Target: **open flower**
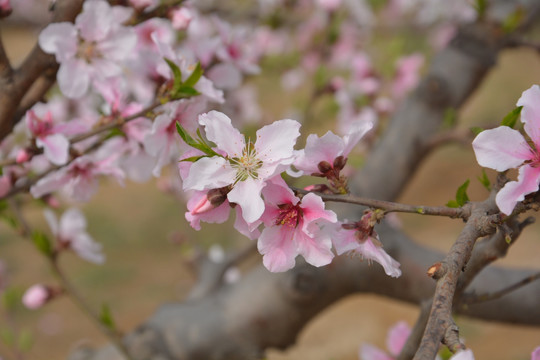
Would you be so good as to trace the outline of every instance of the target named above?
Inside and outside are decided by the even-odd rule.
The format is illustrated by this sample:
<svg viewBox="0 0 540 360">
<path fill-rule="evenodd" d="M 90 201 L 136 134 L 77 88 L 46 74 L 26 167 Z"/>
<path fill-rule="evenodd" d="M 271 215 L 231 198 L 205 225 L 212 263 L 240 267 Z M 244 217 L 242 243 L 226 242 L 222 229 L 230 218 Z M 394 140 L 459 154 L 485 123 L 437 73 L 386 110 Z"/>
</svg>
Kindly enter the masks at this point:
<svg viewBox="0 0 540 360">
<path fill-rule="evenodd" d="M 511 214 L 517 202 L 524 200 L 525 195 L 538 191 L 540 180 L 540 89 L 539 85 L 534 85 L 524 92 L 516 104 L 523 107 L 521 113 L 521 120 L 524 124 L 525 131 L 533 142 L 529 143 L 520 132 L 505 126 L 483 131 L 475 138 L 472 144 L 478 162 L 481 166 L 491 168 L 498 171 L 505 171 L 512 168 L 519 168 L 518 180 L 509 182 L 497 193 L 496 202 L 500 210 L 505 214 Z"/>
<path fill-rule="evenodd" d="M 300 200 L 285 183 L 280 176 L 276 176 L 263 190 L 263 194 L 268 205 L 262 218 L 265 226 L 258 241 L 258 248 L 263 257 L 263 263 L 271 272 L 279 272 L 288 270 L 294 267 L 296 256 L 300 254 L 305 258 L 307 262 L 315 266 L 322 266 L 330 263 L 334 255 L 331 250 L 331 240 L 328 232 L 321 231 L 322 225 L 337 222 L 337 217 L 333 211 L 325 210 L 325 205 L 320 197 L 312 193 L 307 194 Z"/>
<path fill-rule="evenodd" d="M 246 141 L 243 135 L 231 125 L 231 119 L 224 114 L 216 111 L 212 111 L 199 116 L 199 123 L 205 127 L 207 139 L 217 144 L 217 150 L 225 156 L 204 157 L 194 162 L 184 183 L 184 190 L 209 190 L 232 185 L 232 189 L 227 195 L 228 202 L 237 204 L 242 208 L 243 216 L 247 223 L 252 223 L 259 219 L 265 210 L 264 202 L 261 196 L 261 191 L 266 185 L 268 179 L 286 170 L 293 161 L 293 148 L 299 133 L 300 124 L 293 120 L 281 120 L 257 130 L 255 144 L 250 140 Z"/>
<path fill-rule="evenodd" d="M 68 248 L 73 250 L 80 257 L 88 261 L 99 264 L 103 263 L 105 259 L 101 251 L 101 245 L 95 242 L 92 238 L 86 231 L 86 220 L 82 212 L 77 209 L 73 208 L 66 211 L 58 221 L 55 214 L 50 210 L 45 210 L 44 214 L 53 234 L 57 240 L 59 248 Z"/>
<path fill-rule="evenodd" d="M 360 347 L 359 358 L 362 360 L 393 360 L 397 358 L 411 333 L 411 329 L 405 321 L 400 321 L 391 327 L 387 334 L 386 345 L 390 355 L 389 355 L 382 350 L 370 344 L 364 344 Z"/>
</svg>

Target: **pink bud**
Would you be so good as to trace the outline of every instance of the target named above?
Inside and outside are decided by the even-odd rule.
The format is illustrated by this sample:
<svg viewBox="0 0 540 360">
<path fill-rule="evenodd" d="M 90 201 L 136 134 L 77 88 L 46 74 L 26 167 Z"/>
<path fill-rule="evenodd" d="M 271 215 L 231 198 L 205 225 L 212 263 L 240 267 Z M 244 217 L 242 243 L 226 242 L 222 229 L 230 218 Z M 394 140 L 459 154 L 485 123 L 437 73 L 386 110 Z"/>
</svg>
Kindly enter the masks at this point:
<svg viewBox="0 0 540 360">
<path fill-rule="evenodd" d="M 18 152 L 16 156 L 16 162 L 20 164 L 21 163 L 27 162 L 30 158 L 30 156 L 29 152 L 25 149 L 18 151 Z"/>
<path fill-rule="evenodd" d="M 61 204 L 60 204 L 59 200 L 55 197 L 51 195 L 49 196 L 47 196 L 46 199 L 47 204 L 52 208 L 57 209 L 59 208 Z"/>
<path fill-rule="evenodd" d="M 0 0 L 0 18 L 5 17 L 6 17 L 11 14 L 12 10 L 11 3 L 10 5 L 10 0 Z"/>
<path fill-rule="evenodd" d="M 43 306 L 51 297 L 51 293 L 49 289 L 45 286 L 40 284 L 36 284 L 27 289 L 23 296 L 22 301 L 25 306 L 30 309 L 37 309 Z"/>
<path fill-rule="evenodd" d="M 208 198 L 208 196 L 204 196 L 195 206 L 193 210 L 191 212 L 192 215 L 195 215 L 203 213 L 211 210 L 215 208 L 214 207 L 211 202 Z"/>
<path fill-rule="evenodd" d="M 169 16 L 172 23 L 173 28 L 177 30 L 186 30 L 194 16 L 192 10 L 185 7 L 181 7 L 179 8 L 175 8 L 170 11 Z"/>
</svg>

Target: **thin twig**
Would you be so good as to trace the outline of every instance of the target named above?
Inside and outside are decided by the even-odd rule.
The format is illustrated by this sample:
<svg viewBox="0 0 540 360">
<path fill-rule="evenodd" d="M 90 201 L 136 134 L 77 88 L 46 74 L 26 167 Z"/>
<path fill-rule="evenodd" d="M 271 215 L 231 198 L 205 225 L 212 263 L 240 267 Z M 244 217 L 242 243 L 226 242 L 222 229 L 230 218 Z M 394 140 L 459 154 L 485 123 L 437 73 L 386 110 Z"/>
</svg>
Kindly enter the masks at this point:
<svg viewBox="0 0 540 360">
<path fill-rule="evenodd" d="M 319 193 L 314 193 L 321 197 L 325 201 L 346 203 L 360 205 L 383 210 L 387 213 L 394 212 L 412 213 L 424 215 L 443 216 L 453 218 L 458 218 L 467 219 L 470 214 L 470 209 L 466 206 L 457 208 L 453 208 L 444 206 L 437 206 L 437 207 L 417 205 L 409 205 L 387 201 L 365 198 L 349 195 L 331 195 Z M 309 191 L 297 188 L 292 188 L 294 192 L 304 194 L 304 195 L 311 192 Z"/>
<path fill-rule="evenodd" d="M 461 303 L 464 304 L 474 304 L 487 301 L 495 300 L 500 298 L 516 290 L 537 280 L 540 279 L 540 272 L 525 278 L 518 282 L 500 290 L 492 293 L 478 295 L 470 294 L 463 296 Z"/>
</svg>

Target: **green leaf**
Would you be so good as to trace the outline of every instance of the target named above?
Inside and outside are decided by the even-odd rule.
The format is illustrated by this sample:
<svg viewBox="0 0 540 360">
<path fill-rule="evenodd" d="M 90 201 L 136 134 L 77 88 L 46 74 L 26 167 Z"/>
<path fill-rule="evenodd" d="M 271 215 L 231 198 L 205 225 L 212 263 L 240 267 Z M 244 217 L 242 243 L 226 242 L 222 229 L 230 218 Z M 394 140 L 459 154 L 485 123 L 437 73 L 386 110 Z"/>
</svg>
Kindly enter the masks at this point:
<svg viewBox="0 0 540 360">
<path fill-rule="evenodd" d="M 456 201 L 459 206 L 461 206 L 465 205 L 465 203 L 469 201 L 469 198 L 467 194 L 467 189 L 470 182 L 470 180 L 466 180 L 457 190 L 456 195 Z"/>
<path fill-rule="evenodd" d="M 34 231 L 32 235 L 32 239 L 37 249 L 43 254 L 50 257 L 52 255 L 53 251 L 52 247 L 51 242 L 47 236 L 43 233 L 39 231 Z"/>
<path fill-rule="evenodd" d="M 114 129 L 111 129 L 105 138 L 106 140 L 111 138 L 119 136 L 126 137 L 127 137 L 125 133 L 121 129 L 117 128 L 112 128 Z"/>
<path fill-rule="evenodd" d="M 195 156 L 179 160 L 179 162 L 195 162 L 204 157 L 209 157 L 206 155 L 203 155 L 199 156 Z"/>
<path fill-rule="evenodd" d="M 14 333 L 10 329 L 4 328 L 0 330 L 0 338 L 3 343 L 9 347 L 13 346 L 15 339 Z"/>
<path fill-rule="evenodd" d="M 24 352 L 29 351 L 31 348 L 34 342 L 34 338 L 31 332 L 27 330 L 23 330 L 19 333 L 18 342 L 18 349 Z"/>
<path fill-rule="evenodd" d="M 196 84 L 203 74 L 203 71 L 199 62 L 198 61 L 195 68 L 189 77 L 184 81 L 183 85 L 191 88 Z"/>
<path fill-rule="evenodd" d="M 449 200 L 451 201 L 447 202 L 446 206 L 452 208 L 458 208 L 461 206 L 454 200 Z"/>
<path fill-rule="evenodd" d="M 523 106 L 519 106 L 514 109 L 504 117 L 501 123 L 501 126 L 507 126 L 513 129 L 520 115 Z"/>
<path fill-rule="evenodd" d="M 482 176 L 477 177 L 477 178 L 484 187 L 489 191 L 491 191 L 491 184 L 489 179 L 484 169 L 482 169 Z"/>
<path fill-rule="evenodd" d="M 474 135 L 478 135 L 479 134 L 483 131 L 484 131 L 484 129 L 480 127 L 471 127 L 470 130 Z"/>
<path fill-rule="evenodd" d="M 200 92 L 191 87 L 183 85 L 181 85 L 177 88 L 173 89 L 173 91 L 171 91 L 171 95 L 173 100 L 177 100 L 181 99 L 190 98 L 195 96 L 200 95 Z"/>
<path fill-rule="evenodd" d="M 115 330 L 115 326 L 110 309 L 108 305 L 104 303 L 101 308 L 100 316 L 100 320 L 104 326 L 105 325 L 108 329 Z"/>
<path fill-rule="evenodd" d="M 453 127 L 456 124 L 457 120 L 457 113 L 456 109 L 452 107 L 445 108 L 443 122 L 443 126 L 447 128 Z"/>
<path fill-rule="evenodd" d="M 173 92 L 174 92 L 181 87 L 182 83 L 182 74 L 180 68 L 174 62 L 167 58 L 164 58 L 164 59 L 170 68 L 173 74 Z"/>
<path fill-rule="evenodd" d="M 508 16 L 507 16 L 502 25 L 502 28 L 505 33 L 510 33 L 516 30 L 522 23 L 526 15 L 523 8 L 522 7 L 518 7 L 515 11 Z"/>
<path fill-rule="evenodd" d="M 487 0 L 476 0 L 473 6 L 475 6 L 474 7 L 478 14 L 478 17 L 481 18 L 485 15 L 488 5 L 488 4 Z"/>
<path fill-rule="evenodd" d="M 5 311 L 9 312 L 13 311 L 21 305 L 21 301 L 22 295 L 21 291 L 12 287 L 5 288 L 1 296 L 1 300 L 2 306 L 7 310 Z"/>
<path fill-rule="evenodd" d="M 176 123 L 177 131 L 186 144 L 196 149 L 197 149 L 210 156 L 222 156 L 213 150 L 212 150 L 210 146 L 203 141 L 199 133 L 200 140 L 193 139 L 179 123 Z"/>
</svg>

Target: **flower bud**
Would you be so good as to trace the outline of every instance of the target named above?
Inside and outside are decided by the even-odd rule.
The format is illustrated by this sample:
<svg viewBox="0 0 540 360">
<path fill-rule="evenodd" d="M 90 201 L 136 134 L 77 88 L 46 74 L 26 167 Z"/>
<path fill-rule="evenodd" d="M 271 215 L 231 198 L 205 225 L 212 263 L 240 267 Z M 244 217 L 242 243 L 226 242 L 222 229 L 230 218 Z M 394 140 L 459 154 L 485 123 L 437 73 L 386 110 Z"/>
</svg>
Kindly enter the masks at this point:
<svg viewBox="0 0 540 360">
<path fill-rule="evenodd" d="M 334 159 L 333 165 L 334 169 L 335 169 L 338 171 L 342 170 L 345 166 L 347 162 L 347 158 L 345 158 L 342 156 L 338 156 L 338 157 Z"/>
<path fill-rule="evenodd" d="M 0 18 L 2 18 L 6 17 L 10 15 L 12 11 L 12 6 L 11 8 L 10 0 L 0 0 Z"/>
<path fill-rule="evenodd" d="M 319 170 L 322 174 L 324 174 L 332 170 L 333 169 L 331 164 L 329 162 L 325 161 L 321 161 L 317 166 Z"/>
<path fill-rule="evenodd" d="M 27 289 L 23 296 L 22 301 L 25 306 L 30 309 L 37 309 L 41 307 L 46 303 L 52 298 L 52 292 L 47 286 L 40 284 L 36 284 Z"/>
<path fill-rule="evenodd" d="M 27 149 L 24 149 L 19 151 L 18 152 L 16 156 L 16 161 L 18 164 L 26 162 L 32 157 Z"/>
</svg>

